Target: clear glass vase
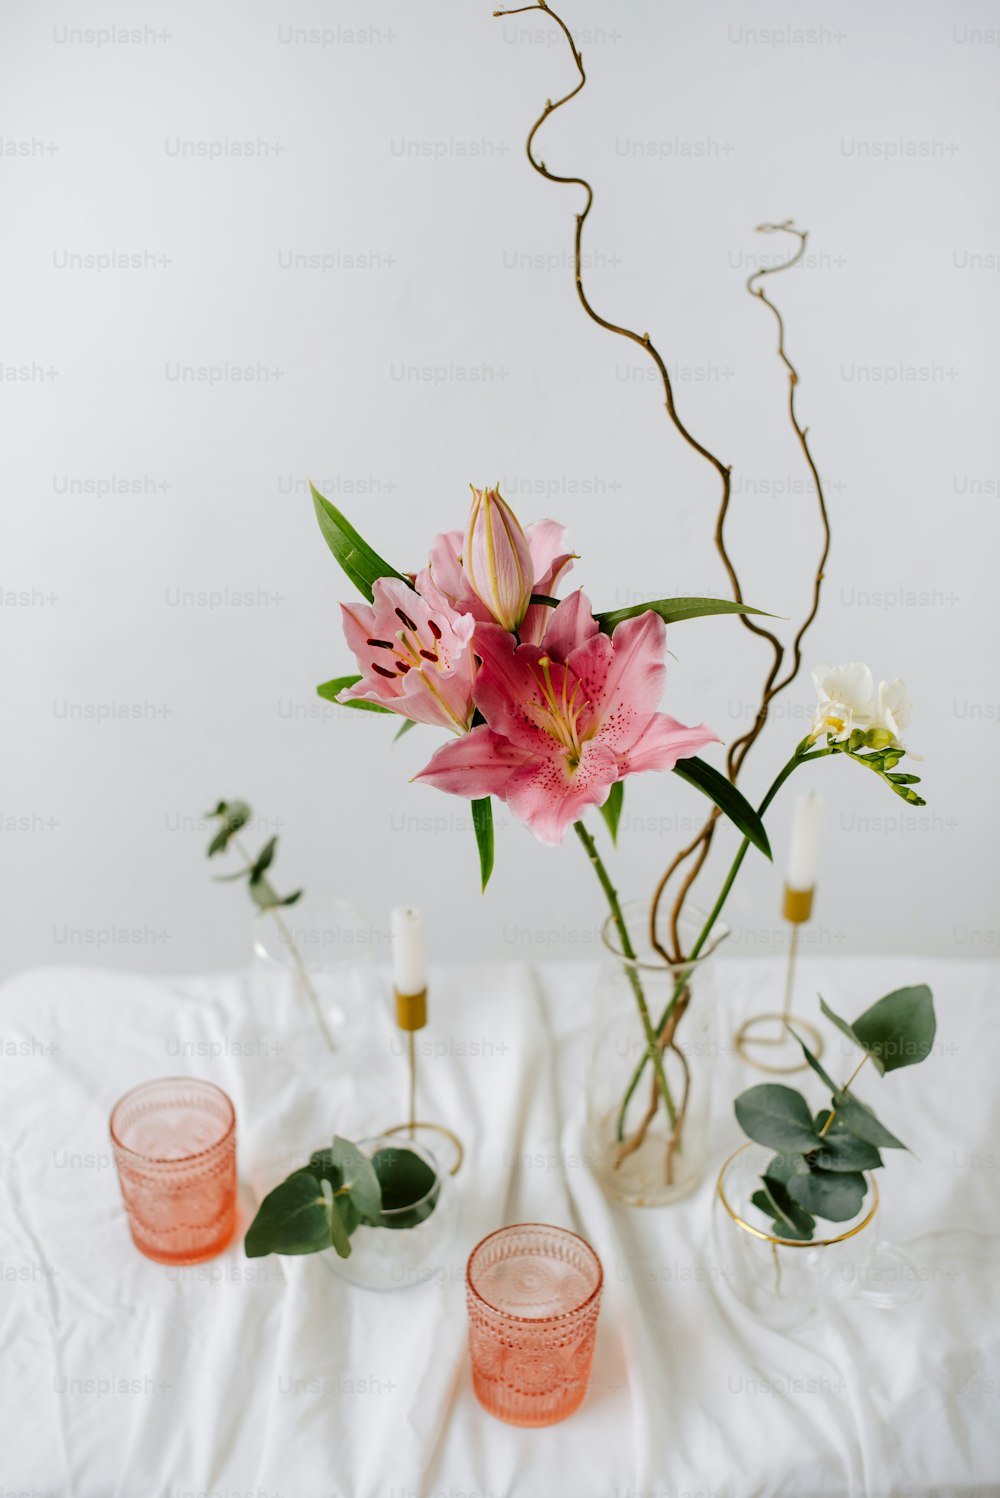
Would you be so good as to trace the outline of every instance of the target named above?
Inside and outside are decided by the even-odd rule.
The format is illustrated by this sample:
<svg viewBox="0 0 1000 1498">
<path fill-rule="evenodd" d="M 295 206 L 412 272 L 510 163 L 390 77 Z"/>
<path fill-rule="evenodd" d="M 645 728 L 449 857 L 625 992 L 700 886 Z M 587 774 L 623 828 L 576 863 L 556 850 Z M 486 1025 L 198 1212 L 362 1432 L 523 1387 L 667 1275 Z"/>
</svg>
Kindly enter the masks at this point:
<svg viewBox="0 0 1000 1498">
<path fill-rule="evenodd" d="M 612 916 L 603 927 L 604 959 L 599 980 L 595 1025 L 587 1091 L 587 1151 L 603 1190 L 612 1199 L 633 1207 L 660 1207 L 689 1195 L 703 1179 L 707 1168 L 707 1137 L 711 1083 L 719 1050 L 715 997 L 711 991 L 710 959 L 728 930 L 718 923 L 697 960 L 670 964 L 650 940 L 648 899 L 622 905 L 627 944 Z M 707 917 L 689 907 L 678 922 L 682 951 L 691 950 Z M 651 1047 L 650 1037 L 672 1004 L 675 1027 L 668 1021 L 658 1043 Z M 661 945 L 669 949 L 661 931 Z"/>
<path fill-rule="evenodd" d="M 343 1260 L 331 1249 L 321 1255 L 328 1269 L 341 1279 L 364 1289 L 388 1291 L 415 1287 L 436 1276 L 448 1276 L 449 1260 L 460 1218 L 460 1204 L 452 1174 L 440 1162 L 437 1155 L 420 1140 L 395 1134 L 359 1141 L 358 1148 L 370 1158 L 380 1150 L 405 1149 L 417 1154 L 434 1173 L 434 1181 L 424 1198 L 401 1207 L 383 1207 L 378 1226 L 359 1225 L 351 1236 L 351 1255 Z"/>
<path fill-rule="evenodd" d="M 787 1330 L 829 1313 L 836 1303 L 857 1298 L 885 1309 L 912 1298 L 912 1265 L 899 1251 L 878 1241 L 879 1191 L 873 1174 L 866 1175 L 868 1189 L 859 1212 L 850 1221 L 832 1222 L 818 1217 L 813 1242 L 800 1242 L 775 1235 L 773 1221 L 751 1202 L 753 1194 L 760 1189 L 760 1177 L 774 1156 L 774 1150 L 748 1142 L 731 1155 L 718 1175 L 713 1214 L 713 1241 L 719 1278 L 756 1319 L 776 1330 Z M 881 1283 L 888 1274 L 888 1292 Z"/>
<path fill-rule="evenodd" d="M 320 1059 L 355 1049 L 354 1043 L 371 1019 L 378 991 L 373 953 L 375 937 L 369 917 L 356 906 L 340 898 L 306 895 L 293 906 L 259 911 L 254 921 L 253 948 L 268 994 L 269 1020 L 294 1054 Z"/>
</svg>

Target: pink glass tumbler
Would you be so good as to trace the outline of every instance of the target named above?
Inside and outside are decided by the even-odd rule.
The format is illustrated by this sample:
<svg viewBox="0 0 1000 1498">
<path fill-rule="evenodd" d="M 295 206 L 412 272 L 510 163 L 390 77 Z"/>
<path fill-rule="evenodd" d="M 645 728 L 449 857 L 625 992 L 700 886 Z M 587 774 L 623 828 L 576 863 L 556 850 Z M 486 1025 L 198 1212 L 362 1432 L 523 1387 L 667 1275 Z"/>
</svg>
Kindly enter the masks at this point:
<svg viewBox="0 0 1000 1498">
<path fill-rule="evenodd" d="M 580 1236 L 559 1227 L 530 1223 L 503 1228 L 483 1239 L 470 1255 L 466 1276 L 473 1386 L 481 1406 L 498 1419 L 520 1426 L 543 1426 L 557 1423 L 576 1411 L 585 1396 L 593 1354 L 603 1277 L 600 1260 Z"/>
<path fill-rule="evenodd" d="M 167 1078 L 143 1084 L 124 1095 L 111 1111 L 110 1132 L 131 1234 L 136 1247 L 148 1258 L 171 1265 L 194 1264 L 214 1257 L 229 1245 L 236 1228 L 236 1119 L 232 1102 L 222 1090 L 208 1082 L 191 1078 Z"/>
</svg>

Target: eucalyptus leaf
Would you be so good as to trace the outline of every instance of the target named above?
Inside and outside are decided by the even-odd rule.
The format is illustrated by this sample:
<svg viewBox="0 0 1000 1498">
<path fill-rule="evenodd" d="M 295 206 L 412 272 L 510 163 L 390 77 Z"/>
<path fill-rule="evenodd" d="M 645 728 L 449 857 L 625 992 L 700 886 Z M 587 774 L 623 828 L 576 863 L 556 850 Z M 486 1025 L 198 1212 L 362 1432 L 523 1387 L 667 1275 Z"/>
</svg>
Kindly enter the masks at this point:
<svg viewBox="0 0 1000 1498">
<path fill-rule="evenodd" d="M 376 1152 L 371 1161 L 381 1189 L 382 1209 L 380 1224 L 383 1228 L 406 1229 L 414 1227 L 431 1215 L 436 1206 L 440 1191 L 440 1179 L 421 1156 L 403 1147 L 390 1146 Z"/>
<path fill-rule="evenodd" d="M 777 1236 L 797 1241 L 809 1241 L 815 1228 L 814 1217 L 791 1197 L 785 1184 L 775 1178 L 765 1175 L 762 1179 L 763 1190 L 753 1194 L 751 1201 L 774 1220 Z"/>
<path fill-rule="evenodd" d="M 856 1172 L 838 1172 L 812 1168 L 808 1172 L 793 1176 L 788 1183 L 788 1191 L 796 1202 L 812 1214 L 836 1222 L 848 1221 L 857 1214 L 863 1202 L 867 1187 L 863 1174 Z"/>
<path fill-rule="evenodd" d="M 843 1126 L 855 1135 L 880 1149 L 889 1148 L 907 1149 L 906 1145 L 897 1139 L 878 1119 L 870 1107 L 862 1102 L 849 1092 L 837 1091 L 832 1100 L 837 1117 Z"/>
<path fill-rule="evenodd" d="M 617 844 L 617 833 L 623 805 L 624 793 L 624 780 L 620 779 L 613 782 L 607 800 L 598 808 L 608 828 L 613 844 Z"/>
<path fill-rule="evenodd" d="M 373 600 L 373 583 L 382 578 L 395 578 L 412 586 L 411 580 L 392 567 L 371 548 L 337 508 L 322 496 L 310 482 L 310 489 L 320 529 L 331 551 L 348 578 L 369 601 Z"/>
<path fill-rule="evenodd" d="M 868 1053 L 881 1074 L 922 1062 L 931 1052 L 936 1032 L 936 1023 L 931 990 L 926 984 L 897 989 L 879 1000 L 854 1021 L 853 1031 L 858 1041 Z"/>
<path fill-rule="evenodd" d="M 865 1049 L 861 1042 L 855 1034 L 851 1025 L 833 1012 L 821 995 L 819 1000 L 822 1013 L 854 1044 L 861 1049 Z"/>
<path fill-rule="evenodd" d="M 836 1128 L 837 1117 L 821 1142 L 819 1149 L 810 1155 L 810 1162 L 820 1169 L 835 1172 L 865 1171 L 882 1167 L 883 1163 L 878 1150 L 874 1145 L 852 1133 L 844 1127 Z"/>
<path fill-rule="evenodd" d="M 335 1198 L 329 1183 L 324 1181 L 322 1184 L 327 1202 L 331 1244 L 340 1258 L 348 1258 L 351 1254 L 350 1233 L 351 1229 L 344 1217 L 340 1214 L 339 1200 Z"/>
<path fill-rule="evenodd" d="M 212 818 L 222 818 L 222 824 L 211 840 L 207 853 L 208 858 L 225 850 L 231 838 L 245 826 L 252 816 L 251 808 L 247 803 L 237 800 L 229 802 L 220 800 L 214 810 L 207 815 Z"/>
<path fill-rule="evenodd" d="M 327 1147 L 314 1152 L 310 1157 L 308 1168 L 319 1179 L 329 1181 L 335 1192 L 342 1183 L 341 1167 L 336 1162 L 332 1148 Z"/>
<path fill-rule="evenodd" d="M 250 872 L 251 883 L 259 880 L 273 861 L 275 854 L 278 840 L 276 836 L 268 841 L 257 857 Z"/>
<path fill-rule="evenodd" d="M 672 772 L 704 793 L 769 860 L 772 856 L 769 841 L 760 817 L 743 795 L 725 776 L 697 756 L 691 756 L 678 761 Z"/>
<path fill-rule="evenodd" d="M 370 1159 L 366 1156 L 351 1142 L 338 1136 L 334 1140 L 331 1154 L 332 1162 L 339 1170 L 341 1178 L 339 1192 L 347 1193 L 362 1219 L 373 1224 L 377 1222 L 382 1208 L 382 1193 L 378 1177 Z"/>
<path fill-rule="evenodd" d="M 245 1252 L 250 1259 L 272 1253 L 298 1255 L 320 1251 L 331 1246 L 331 1206 L 322 1182 L 306 1168 L 295 1172 L 265 1197 L 246 1235 Z"/>
<path fill-rule="evenodd" d="M 837 1085 L 825 1070 L 818 1058 L 795 1031 L 793 1027 L 786 1022 L 786 1027 L 801 1047 L 805 1060 L 814 1072 L 820 1077 L 831 1092 L 837 1091 Z"/>
<path fill-rule="evenodd" d="M 682 597 L 654 600 L 594 615 L 602 632 L 610 634 L 623 622 L 650 611 L 656 613 L 668 624 L 693 618 L 728 614 L 759 615 L 763 617 L 775 617 L 755 608 L 729 600 L 720 600 L 702 597 Z"/>
<path fill-rule="evenodd" d="M 807 1151 L 816 1147 L 817 1141 L 810 1110 L 802 1094 L 782 1084 L 764 1083 L 748 1089 L 735 1100 L 736 1118 L 749 1138 L 783 1153 Z"/>
</svg>

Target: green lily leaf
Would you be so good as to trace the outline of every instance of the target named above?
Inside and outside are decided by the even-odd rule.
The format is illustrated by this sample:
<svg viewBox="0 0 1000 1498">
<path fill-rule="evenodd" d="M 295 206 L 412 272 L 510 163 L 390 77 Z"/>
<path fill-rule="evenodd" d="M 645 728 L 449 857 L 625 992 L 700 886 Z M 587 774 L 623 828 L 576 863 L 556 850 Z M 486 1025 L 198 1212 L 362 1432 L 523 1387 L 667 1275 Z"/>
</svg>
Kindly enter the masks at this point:
<svg viewBox="0 0 1000 1498">
<path fill-rule="evenodd" d="M 487 797 L 471 801 L 473 823 L 479 854 L 481 877 L 481 888 L 484 893 L 494 867 L 494 830 L 491 798 Z"/>
<path fill-rule="evenodd" d="M 863 1174 L 858 1173 L 828 1171 L 813 1167 L 808 1172 L 794 1175 L 788 1183 L 788 1192 L 798 1204 L 812 1214 L 836 1222 L 846 1221 L 854 1217 L 860 1210 L 867 1188 Z"/>
<path fill-rule="evenodd" d="M 755 608 L 729 600 L 722 600 L 700 597 L 683 597 L 655 600 L 595 615 L 600 628 L 605 633 L 612 634 L 616 627 L 624 621 L 650 611 L 657 613 L 668 624 L 698 617 L 729 614 L 760 615 L 764 617 L 775 617 Z"/>
<path fill-rule="evenodd" d="M 440 1190 L 440 1183 L 435 1173 L 420 1155 L 403 1147 L 386 1147 L 376 1152 L 371 1161 L 381 1189 L 382 1215 L 380 1225 L 385 1228 L 408 1229 L 416 1226 L 430 1216 L 436 1206 Z"/>
<path fill-rule="evenodd" d="M 417 726 L 416 720 L 409 719 L 405 719 L 400 727 L 394 736 L 393 743 L 397 742 L 407 733 L 412 729 Z"/>
<path fill-rule="evenodd" d="M 617 845 L 617 833 L 623 805 L 624 793 L 624 781 L 620 779 L 613 782 L 608 798 L 599 809 L 602 816 L 609 830 L 611 838 L 613 844 Z"/>
<path fill-rule="evenodd" d="M 359 700 L 339 702 L 339 692 L 353 686 L 362 679 L 359 675 L 354 674 L 332 679 L 317 686 L 317 695 L 342 707 L 359 710 L 390 714 L 391 710 L 378 703 Z"/>
<path fill-rule="evenodd" d="M 806 1152 L 817 1147 L 817 1140 L 809 1107 L 800 1093 L 782 1084 L 764 1083 L 748 1089 L 735 1100 L 736 1117 L 743 1131 L 752 1139 L 784 1154 Z"/>
<path fill-rule="evenodd" d="M 743 795 L 724 775 L 695 755 L 678 761 L 673 772 L 701 791 L 724 812 L 748 840 L 770 860 L 772 856 L 769 841 L 760 817 Z"/>
<path fill-rule="evenodd" d="M 310 489 L 320 529 L 331 551 L 348 578 L 369 601 L 373 600 L 372 588 L 375 581 L 386 577 L 395 578 L 412 586 L 411 580 L 389 565 L 369 546 L 335 506 L 325 499 L 310 482 Z"/>
<path fill-rule="evenodd" d="M 762 1179 L 763 1190 L 754 1193 L 751 1199 L 755 1205 L 773 1219 L 777 1236 L 797 1241 L 810 1241 L 815 1227 L 815 1219 L 791 1197 L 784 1183 L 766 1174 Z"/>
<path fill-rule="evenodd" d="M 330 1184 L 322 1182 L 306 1168 L 295 1172 L 266 1196 L 262 1202 L 245 1238 L 245 1253 L 250 1259 L 273 1253 L 296 1255 L 320 1251 L 331 1246 L 332 1192 L 329 1198 L 322 1188 Z"/>
</svg>

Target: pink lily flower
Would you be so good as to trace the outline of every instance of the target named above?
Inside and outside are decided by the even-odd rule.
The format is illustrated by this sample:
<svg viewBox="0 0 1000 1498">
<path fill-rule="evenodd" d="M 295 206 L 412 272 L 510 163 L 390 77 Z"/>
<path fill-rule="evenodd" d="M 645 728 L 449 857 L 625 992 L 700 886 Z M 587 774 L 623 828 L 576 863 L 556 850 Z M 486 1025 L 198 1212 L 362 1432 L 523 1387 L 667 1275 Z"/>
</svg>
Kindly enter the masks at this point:
<svg viewBox="0 0 1000 1498">
<path fill-rule="evenodd" d="M 483 661 L 475 686 L 476 704 L 486 721 L 456 742 L 442 746 L 416 778 L 448 792 L 476 799 L 495 794 L 545 843 L 560 844 L 569 825 L 579 819 L 589 806 L 602 806 L 616 781 L 631 773 L 668 769 L 718 738 L 708 726 L 688 727 L 656 710 L 664 685 L 665 624 L 653 611 L 619 624 L 612 637 L 601 633 L 583 591 L 572 595 L 551 612 L 541 644 L 519 644 L 497 625 L 478 624 L 474 648 Z"/>
<path fill-rule="evenodd" d="M 437 536 L 431 546 L 429 566 L 416 576 L 416 586 L 421 595 L 438 606 L 470 614 L 481 623 L 494 623 L 494 615 L 473 589 L 465 573 L 462 559 L 466 541 L 465 533 L 456 529 Z M 530 554 L 533 573 L 532 593 L 553 597 L 561 579 L 571 567 L 575 555 L 566 551 L 566 530 L 561 524 L 549 519 L 526 526 L 524 530 Z M 521 622 L 519 636 L 522 641 L 538 643 L 552 611 L 547 605 L 530 605 Z"/>
<path fill-rule="evenodd" d="M 458 734 L 466 734 L 474 712 L 473 685 L 477 664 L 470 645 L 476 624 L 471 615 L 458 613 L 440 596 L 432 602 L 398 579 L 384 578 L 373 583 L 374 604 L 341 605 L 344 633 L 361 672 L 361 681 L 339 693 L 340 702 L 365 701 L 376 703 L 411 720 L 442 726 Z"/>
</svg>

